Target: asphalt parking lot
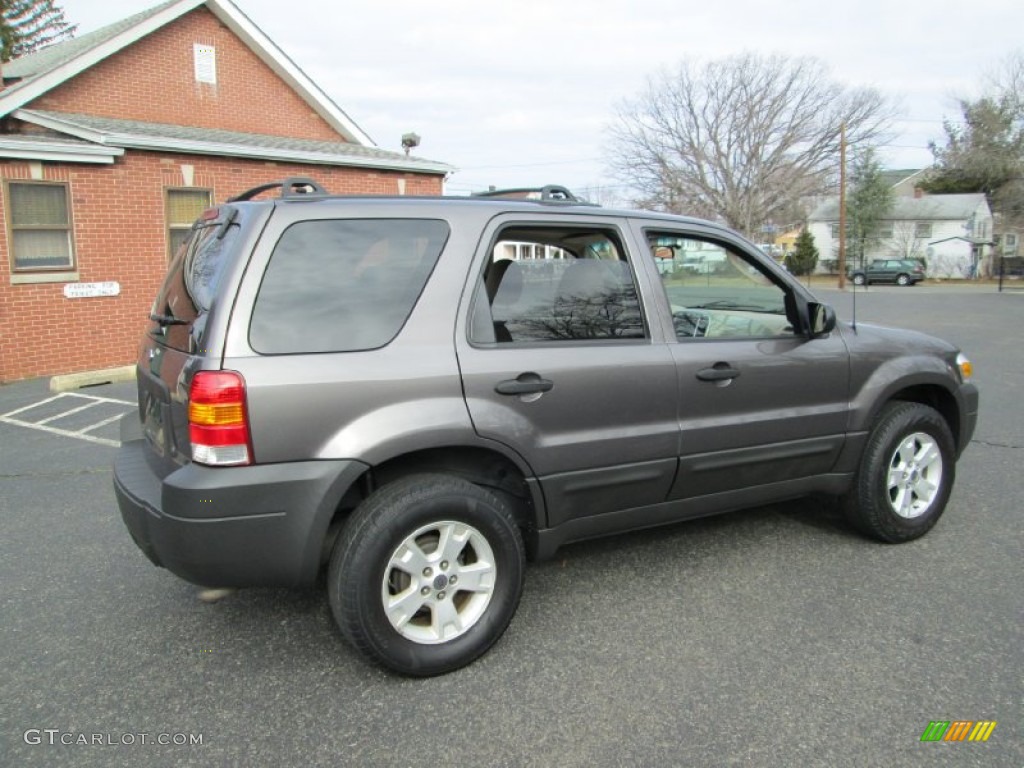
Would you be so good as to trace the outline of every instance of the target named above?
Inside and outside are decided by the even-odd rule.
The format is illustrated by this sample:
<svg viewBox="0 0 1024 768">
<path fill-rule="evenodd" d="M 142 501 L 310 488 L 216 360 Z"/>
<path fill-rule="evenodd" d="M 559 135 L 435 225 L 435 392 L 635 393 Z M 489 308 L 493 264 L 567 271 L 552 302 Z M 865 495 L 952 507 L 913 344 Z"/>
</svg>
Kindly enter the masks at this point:
<svg viewBox="0 0 1024 768">
<path fill-rule="evenodd" d="M 433 680 L 405 680 L 361 662 L 333 626 L 324 591 L 247 590 L 210 605 L 197 599 L 198 589 L 149 564 L 131 541 L 118 516 L 110 481 L 118 412 L 132 409 L 134 384 L 105 385 L 52 401 L 44 380 L 0 386 L 0 592 L 3 672 L 0 678 L 0 764 L 14 766 L 218 765 L 491 766 L 1024 766 L 1024 642 L 1024 490 L 1020 479 L 1024 460 L 1024 293 L 918 288 L 874 288 L 857 296 L 857 319 L 930 331 L 961 345 L 974 362 L 983 409 L 975 440 L 958 465 L 958 481 L 945 515 L 928 537 L 891 547 L 864 540 L 816 500 L 775 506 L 564 548 L 554 561 L 530 566 L 521 606 L 507 633 L 488 655 L 466 669 Z M 926 727 L 935 720 L 996 721 L 987 742 L 921 742 Z M 848 320 L 852 294 L 819 291 Z"/>
</svg>

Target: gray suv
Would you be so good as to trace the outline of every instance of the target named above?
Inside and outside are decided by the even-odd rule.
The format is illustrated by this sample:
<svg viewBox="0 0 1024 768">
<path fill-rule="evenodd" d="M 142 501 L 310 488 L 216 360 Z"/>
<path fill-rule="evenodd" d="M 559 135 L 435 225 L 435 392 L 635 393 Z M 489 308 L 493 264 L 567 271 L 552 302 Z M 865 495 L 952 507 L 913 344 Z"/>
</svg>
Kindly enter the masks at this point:
<svg viewBox="0 0 1024 768">
<path fill-rule="evenodd" d="M 546 188 L 533 198 L 334 198 L 306 179 L 289 179 L 270 200 L 263 186 L 206 212 L 175 259 L 155 302 L 138 358 L 139 411 L 126 417 L 113 477 L 118 503 L 131 536 L 151 561 L 196 584 L 221 587 L 313 585 L 326 568 L 328 600 L 343 635 L 365 656 L 404 674 L 424 676 L 452 671 L 483 654 L 508 626 L 520 599 L 526 559 L 547 558 L 566 543 L 815 494 L 837 496 L 851 521 L 869 536 L 890 543 L 919 538 L 939 520 L 953 485 L 955 464 L 975 428 L 978 398 L 967 359 L 946 342 L 912 332 L 837 323 L 835 313 L 738 234 L 708 221 L 646 212 L 607 210 L 584 203 L 562 188 Z M 666 247 L 679 254 L 698 251 L 721 266 L 710 274 L 660 269 L 652 253 Z"/>
</svg>

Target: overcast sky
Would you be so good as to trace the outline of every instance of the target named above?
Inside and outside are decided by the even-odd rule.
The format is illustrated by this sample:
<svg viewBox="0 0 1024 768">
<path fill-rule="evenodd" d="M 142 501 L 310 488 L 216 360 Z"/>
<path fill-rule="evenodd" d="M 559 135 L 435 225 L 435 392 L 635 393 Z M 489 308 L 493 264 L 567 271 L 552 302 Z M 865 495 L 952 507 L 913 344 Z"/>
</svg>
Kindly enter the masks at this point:
<svg viewBox="0 0 1024 768">
<path fill-rule="evenodd" d="M 892 145 L 882 150 L 889 167 L 923 167 L 931 163 L 928 140 L 942 138 L 942 117 L 958 118 L 955 97 L 977 95 L 986 78 L 1010 52 L 1024 49 L 1022 0 L 974 0 L 968 3 L 939 0 L 863 0 L 856 2 L 733 0 L 696 3 L 673 0 L 394 0 L 355 3 L 342 0 L 235 0 L 236 4 L 382 148 L 399 150 L 401 134 L 414 130 L 423 138 L 416 154 L 457 166 L 446 187 L 454 195 L 482 188 L 557 183 L 576 189 L 622 184 L 608 174 L 604 160 L 605 128 L 618 102 L 643 90 L 648 76 L 687 57 L 717 58 L 746 51 L 816 57 L 826 63 L 835 79 L 849 85 L 874 86 L 895 100 L 902 112 Z M 147 0 L 58 0 L 69 22 L 78 23 L 81 35 L 156 4 Z"/>
</svg>

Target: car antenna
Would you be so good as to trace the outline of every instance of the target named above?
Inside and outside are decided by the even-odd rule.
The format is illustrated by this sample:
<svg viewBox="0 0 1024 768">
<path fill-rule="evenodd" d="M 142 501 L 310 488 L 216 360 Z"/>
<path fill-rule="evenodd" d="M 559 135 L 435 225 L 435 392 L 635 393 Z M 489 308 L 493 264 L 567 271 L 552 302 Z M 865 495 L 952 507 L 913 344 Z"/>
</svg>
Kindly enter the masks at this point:
<svg viewBox="0 0 1024 768">
<path fill-rule="evenodd" d="M 856 333 L 857 329 L 856 320 L 857 315 L 856 311 L 857 305 L 857 285 L 856 280 L 851 280 L 853 285 L 852 290 L 852 308 L 851 329 Z"/>
</svg>

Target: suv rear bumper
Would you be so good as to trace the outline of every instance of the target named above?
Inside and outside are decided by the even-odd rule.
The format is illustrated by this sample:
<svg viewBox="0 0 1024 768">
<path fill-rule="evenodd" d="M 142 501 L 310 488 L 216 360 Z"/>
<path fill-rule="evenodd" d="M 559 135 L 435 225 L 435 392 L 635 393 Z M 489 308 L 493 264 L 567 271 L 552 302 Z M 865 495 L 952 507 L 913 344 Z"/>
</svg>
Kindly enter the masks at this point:
<svg viewBox="0 0 1024 768">
<path fill-rule="evenodd" d="M 215 469 L 189 463 L 161 479 L 145 459 L 146 441 L 135 440 L 122 444 L 114 463 L 114 487 L 123 520 L 135 542 L 152 562 L 193 583 L 213 587 L 272 586 L 287 587 L 311 584 L 318 574 L 328 527 L 343 495 L 368 466 L 356 461 L 320 461 Z"/>
</svg>

